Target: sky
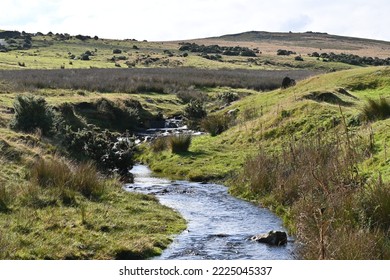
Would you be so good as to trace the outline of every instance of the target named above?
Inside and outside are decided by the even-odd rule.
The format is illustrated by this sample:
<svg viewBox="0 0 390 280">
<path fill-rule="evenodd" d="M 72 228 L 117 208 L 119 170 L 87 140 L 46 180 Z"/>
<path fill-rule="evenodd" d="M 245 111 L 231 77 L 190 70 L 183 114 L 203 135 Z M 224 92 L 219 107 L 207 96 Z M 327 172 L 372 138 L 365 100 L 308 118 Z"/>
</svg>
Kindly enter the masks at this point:
<svg viewBox="0 0 390 280">
<path fill-rule="evenodd" d="M 390 9 L 390 1 L 386 0 L 325 0 L 321 1 L 305 0 L 296 0 L 292 1 L 282 0 L 177 0 L 116 0 L 112 1 L 92 0 L 1 0 L 0 30 L 11 30 L 24 31 L 32 33 L 39 32 L 68 33 L 72 35 L 82 34 L 109 39 L 131 39 L 157 41 L 192 39 L 232 34 L 248 31 L 293 32 L 326 32 L 331 34 L 390 41 L 390 17 L 388 13 Z"/>
</svg>

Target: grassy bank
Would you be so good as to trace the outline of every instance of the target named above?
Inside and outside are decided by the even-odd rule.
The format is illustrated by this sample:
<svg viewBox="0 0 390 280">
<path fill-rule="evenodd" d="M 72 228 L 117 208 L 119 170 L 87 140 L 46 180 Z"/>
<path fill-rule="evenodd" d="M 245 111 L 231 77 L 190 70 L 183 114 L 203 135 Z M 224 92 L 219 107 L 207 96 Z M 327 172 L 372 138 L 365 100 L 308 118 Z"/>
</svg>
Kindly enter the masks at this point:
<svg viewBox="0 0 390 280">
<path fill-rule="evenodd" d="M 145 259 L 160 254 L 172 240 L 173 236 L 183 230 L 187 225 L 178 213 L 159 204 L 156 197 L 125 192 L 118 176 L 106 173 L 100 161 L 104 149 L 113 150 L 110 138 L 116 136 L 110 132 L 96 133 L 102 129 L 93 125 L 94 130 L 85 130 L 73 132 L 69 129 L 89 129 L 92 123 L 98 125 L 107 124 L 107 119 L 131 115 L 133 111 L 119 108 L 120 98 L 114 96 L 114 101 L 97 99 L 104 103 L 100 113 L 94 102 L 89 103 L 89 110 L 77 110 L 71 105 L 64 106 L 64 102 L 70 99 L 71 93 L 58 95 L 56 88 L 49 94 L 52 100 L 48 103 L 41 97 L 45 94 L 29 95 L 18 95 L 14 93 L 1 93 L 0 102 L 0 259 Z M 120 152 L 126 170 L 131 162 L 128 158 L 132 152 L 130 145 L 128 150 Z M 106 166 L 114 158 L 120 159 L 114 153 L 112 157 L 106 153 Z M 66 135 L 72 139 L 67 142 L 68 146 L 63 143 Z M 78 95 L 88 101 L 89 96 Z M 130 107 L 139 104 L 130 102 Z M 96 162 L 86 161 L 87 157 Z M 114 125 L 107 126 L 115 129 Z M 62 135 L 59 129 L 63 129 Z"/>
<path fill-rule="evenodd" d="M 143 259 L 160 254 L 171 241 L 172 236 L 185 228 L 185 222 L 176 212 L 160 205 L 154 197 L 140 194 L 128 193 L 122 189 L 121 185 L 117 179 L 104 179 L 92 164 L 77 164 L 50 154 L 51 145 L 39 140 L 36 136 L 11 132 L 3 128 L 0 139 L 1 161 L 0 176 L 0 259 Z"/>
<path fill-rule="evenodd" d="M 389 68 L 362 68 L 313 77 L 299 83 L 294 87 L 253 95 L 232 103 L 226 110 L 239 109 L 236 118 L 228 130 L 215 137 L 208 136 L 194 137 L 189 151 L 177 155 L 167 150 L 156 153 L 147 148 L 143 160 L 149 163 L 152 169 L 165 175 L 180 176 L 196 181 L 219 180 L 229 185 L 232 194 L 261 204 L 270 208 L 283 218 L 288 227 L 302 245 L 300 253 L 302 258 L 349 259 L 374 259 L 389 258 L 388 224 L 383 222 L 384 217 L 390 217 L 388 194 L 390 175 L 388 150 L 390 119 L 385 105 L 381 105 L 380 96 L 389 100 Z M 384 117 L 369 118 L 371 107 L 375 113 L 378 108 L 384 108 Z M 367 98 L 378 100 L 378 105 L 371 105 Z"/>
</svg>

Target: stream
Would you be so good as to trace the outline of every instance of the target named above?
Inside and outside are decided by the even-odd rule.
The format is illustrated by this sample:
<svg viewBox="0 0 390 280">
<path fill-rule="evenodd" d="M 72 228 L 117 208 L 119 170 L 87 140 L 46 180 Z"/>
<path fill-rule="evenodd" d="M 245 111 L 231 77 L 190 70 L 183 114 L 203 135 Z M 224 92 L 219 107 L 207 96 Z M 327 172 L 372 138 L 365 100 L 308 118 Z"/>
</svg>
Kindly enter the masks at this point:
<svg viewBox="0 0 390 280">
<path fill-rule="evenodd" d="M 126 190 L 156 195 L 160 203 L 176 210 L 187 220 L 187 229 L 175 237 L 171 245 L 163 251 L 162 255 L 154 259 L 171 259 L 194 260 L 210 259 L 219 260 L 257 260 L 264 259 L 275 260 L 294 259 L 294 242 L 289 242 L 284 246 L 277 247 L 251 241 L 250 237 L 257 234 L 267 233 L 271 230 L 280 230 L 285 231 L 279 218 L 268 210 L 258 207 L 253 204 L 233 197 L 228 194 L 225 186 L 216 184 L 181 181 L 172 181 L 167 179 L 154 177 L 150 169 L 143 165 L 135 165 L 131 171 L 135 175 L 134 183 L 125 185 Z"/>
</svg>

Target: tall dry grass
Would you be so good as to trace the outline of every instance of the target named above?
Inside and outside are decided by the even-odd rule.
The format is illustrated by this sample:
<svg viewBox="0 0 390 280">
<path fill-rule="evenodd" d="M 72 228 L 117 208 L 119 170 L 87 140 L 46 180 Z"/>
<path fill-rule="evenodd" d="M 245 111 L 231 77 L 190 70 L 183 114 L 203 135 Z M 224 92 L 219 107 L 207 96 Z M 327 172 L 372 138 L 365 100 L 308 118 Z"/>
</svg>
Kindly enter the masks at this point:
<svg viewBox="0 0 390 280">
<path fill-rule="evenodd" d="M 377 100 L 376 100 L 369 98 L 362 110 L 364 118 L 367 120 L 371 121 L 385 119 L 390 117 L 390 100 L 383 97 L 382 97 Z"/>
<path fill-rule="evenodd" d="M 75 197 L 78 192 L 87 198 L 92 199 L 99 199 L 104 193 L 104 183 L 97 170 L 94 164 L 90 162 L 75 164 L 70 163 L 58 158 L 53 158 L 51 159 L 39 159 L 32 166 L 30 174 L 30 180 L 32 184 L 30 192 L 30 196 L 33 197 L 33 194 L 40 189 L 46 190 L 51 193 L 56 193 L 63 203 L 71 203 L 75 201 Z M 39 187 L 38 190 L 35 186 Z"/>
<path fill-rule="evenodd" d="M 187 68 L 181 68 L 115 69 L 78 69 L 40 70 L 16 70 L 18 71 L 6 70 L 0 71 L 0 80 L 4 80 L 9 81 L 15 91 L 27 91 L 46 88 L 57 88 L 83 90 L 102 92 L 119 92 L 123 93 L 148 92 L 171 93 L 192 87 L 209 87 L 226 86 L 234 88 L 248 88 L 258 90 L 270 90 L 281 87 L 282 79 L 286 76 L 299 80 L 319 73 L 311 70 L 294 70 L 268 71 L 233 69 L 234 70 L 224 69 L 220 70 Z"/>
<path fill-rule="evenodd" d="M 373 259 L 390 257 L 390 249 L 388 245 L 390 228 L 390 188 L 388 184 L 368 182 L 366 177 L 359 170 L 359 164 L 366 155 L 367 150 L 371 144 L 367 139 L 350 135 L 342 137 L 338 132 L 334 135 L 319 135 L 315 138 L 287 142 L 282 150 L 277 152 L 260 151 L 258 155 L 247 160 L 243 168 L 243 172 L 236 182 L 240 187 L 233 188 L 233 192 L 262 199 L 272 207 L 281 206 L 286 208 L 291 229 L 301 245 L 299 251 L 303 258 L 312 259 Z"/>
</svg>

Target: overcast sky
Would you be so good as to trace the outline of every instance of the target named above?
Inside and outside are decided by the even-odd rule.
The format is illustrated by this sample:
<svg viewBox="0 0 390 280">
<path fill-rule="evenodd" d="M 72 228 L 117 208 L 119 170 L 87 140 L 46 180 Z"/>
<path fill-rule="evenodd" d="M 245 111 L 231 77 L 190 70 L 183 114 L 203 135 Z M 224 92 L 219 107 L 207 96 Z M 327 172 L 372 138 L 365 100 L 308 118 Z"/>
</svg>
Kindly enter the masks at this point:
<svg viewBox="0 0 390 280">
<path fill-rule="evenodd" d="M 325 0 L 321 1 L 305 0 L 296 0 L 292 1 L 282 0 L 189 0 L 185 1 L 175 0 L 116 0 L 110 1 L 92 0 L 1 0 L 0 29 L 32 32 L 47 32 L 89 35 L 96 35 L 102 38 L 147 40 L 154 41 L 190 39 L 230 34 L 254 30 L 258 31 L 303 32 L 307 31 L 326 32 L 332 34 L 384 40 L 390 41 L 390 0 Z"/>
</svg>

